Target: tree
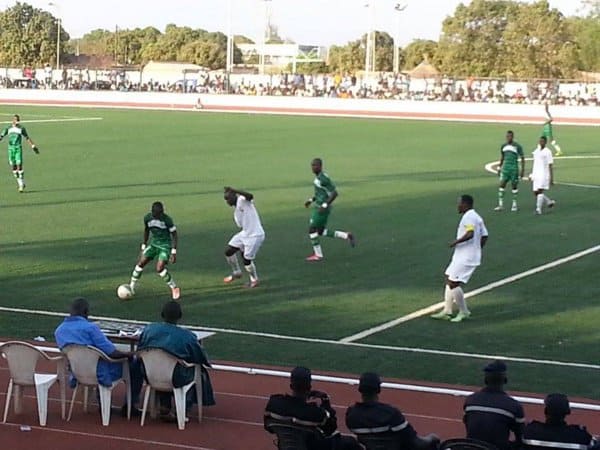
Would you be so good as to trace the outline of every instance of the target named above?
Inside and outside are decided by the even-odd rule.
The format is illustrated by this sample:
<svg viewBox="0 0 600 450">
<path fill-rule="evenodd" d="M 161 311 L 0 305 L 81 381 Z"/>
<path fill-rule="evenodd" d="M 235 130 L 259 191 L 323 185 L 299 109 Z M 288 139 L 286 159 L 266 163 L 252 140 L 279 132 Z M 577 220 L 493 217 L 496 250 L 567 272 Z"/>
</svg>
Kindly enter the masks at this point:
<svg viewBox="0 0 600 450">
<path fill-rule="evenodd" d="M 235 35 L 234 38 L 234 42 L 236 45 L 239 44 L 254 44 L 255 42 L 251 39 L 243 35 Z"/>
<path fill-rule="evenodd" d="M 418 65 L 425 59 L 426 54 L 429 60 L 434 66 L 438 65 L 437 55 L 438 43 L 431 40 L 417 39 L 414 40 L 403 49 L 404 63 L 403 68 L 406 70 L 410 70 L 414 68 Z"/>
<path fill-rule="evenodd" d="M 26 3 L 17 2 L 15 5 L 0 13 L 0 64 L 11 67 L 40 65 L 53 62 L 55 58 L 57 37 L 59 32 L 57 24 L 58 20 L 49 12 L 33 7 Z M 69 36 L 61 25 L 60 32 L 60 52 L 64 52 Z"/>
<path fill-rule="evenodd" d="M 392 36 L 386 32 L 375 31 L 375 51 L 376 61 L 375 70 L 378 71 L 389 72 L 393 71 L 393 54 L 394 42 Z M 363 39 L 366 47 L 366 33 Z M 400 55 L 401 59 L 400 63 L 402 66 L 402 52 Z"/>
<path fill-rule="evenodd" d="M 581 71 L 600 72 L 600 20 L 595 17 L 589 16 L 584 18 L 580 17 L 569 18 L 571 32 L 577 45 L 578 67 Z"/>
<path fill-rule="evenodd" d="M 439 61 L 442 72 L 460 76 L 491 76 L 504 75 L 507 69 L 501 50 L 503 43 L 503 35 L 509 20 L 515 16 L 518 5 L 514 2 L 507 0 L 494 1 L 484 0 L 474 0 L 467 6 L 460 4 L 456 9 L 454 15 L 449 17 L 444 20 L 438 48 Z"/>
<path fill-rule="evenodd" d="M 366 33 L 361 39 L 347 43 L 345 46 L 334 46 L 330 47 L 328 57 L 328 64 L 332 71 L 341 73 L 354 72 L 364 70 L 365 66 L 366 50 Z M 386 32 L 375 31 L 376 71 L 393 71 L 393 38 Z"/>
</svg>

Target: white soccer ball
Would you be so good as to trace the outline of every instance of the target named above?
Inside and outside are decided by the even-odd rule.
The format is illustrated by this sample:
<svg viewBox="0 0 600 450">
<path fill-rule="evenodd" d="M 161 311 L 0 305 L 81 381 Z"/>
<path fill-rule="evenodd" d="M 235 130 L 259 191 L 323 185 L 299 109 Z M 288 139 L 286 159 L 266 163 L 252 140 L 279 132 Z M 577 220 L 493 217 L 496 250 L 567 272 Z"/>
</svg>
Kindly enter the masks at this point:
<svg viewBox="0 0 600 450">
<path fill-rule="evenodd" d="M 132 291 L 130 286 L 126 284 L 121 284 L 117 289 L 117 294 L 118 298 L 122 300 L 126 300 L 132 298 L 133 296 L 133 291 Z"/>
</svg>

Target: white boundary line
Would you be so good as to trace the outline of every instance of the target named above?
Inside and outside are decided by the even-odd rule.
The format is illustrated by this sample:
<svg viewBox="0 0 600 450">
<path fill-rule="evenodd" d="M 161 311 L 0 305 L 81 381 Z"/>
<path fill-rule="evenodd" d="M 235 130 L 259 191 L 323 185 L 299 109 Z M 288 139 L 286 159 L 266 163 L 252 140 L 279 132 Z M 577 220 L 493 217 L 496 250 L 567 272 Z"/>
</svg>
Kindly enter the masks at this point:
<svg viewBox="0 0 600 450">
<path fill-rule="evenodd" d="M 598 251 L 600 251 L 600 244 L 573 254 L 533 268 L 488 284 L 464 294 L 465 299 L 473 297 L 480 294 L 519 280 L 538 273 L 558 266 L 580 258 Z M 346 343 L 354 342 L 377 333 L 384 331 L 411 320 L 419 318 L 432 313 L 438 310 L 444 306 L 444 302 L 439 302 L 409 314 L 384 323 L 344 338 L 339 341 Z"/>
<path fill-rule="evenodd" d="M 594 364 L 553 360 L 536 359 L 524 357 L 518 357 L 460 352 L 412 347 L 393 346 L 352 342 L 343 342 L 338 340 L 304 337 L 224 328 L 208 327 L 181 324 L 181 326 L 195 331 L 210 331 L 218 333 L 258 337 L 299 342 L 361 348 L 375 349 L 408 353 L 430 354 L 440 356 L 469 358 L 473 359 L 490 360 L 499 359 L 510 362 L 536 364 L 560 367 L 568 367 L 584 369 L 600 370 L 600 364 Z M 0 311 L 56 317 L 65 317 L 69 314 L 50 311 L 5 307 L 0 306 Z M 97 316 L 89 316 L 93 320 L 101 320 L 127 324 L 146 325 L 150 322 L 145 321 Z M 56 351 L 54 347 L 39 347 L 45 351 Z"/>
<path fill-rule="evenodd" d="M 99 121 L 104 119 L 101 117 L 83 117 L 79 118 L 73 118 L 51 119 L 33 119 L 20 122 L 25 125 L 29 123 L 45 123 L 64 122 L 68 122 L 91 121 Z M 11 121 L 2 121 L 2 123 L 8 123 Z"/>
<path fill-rule="evenodd" d="M 173 443 L 166 441 L 158 441 L 135 438 L 130 438 L 122 436 L 117 436 L 110 434 L 101 434 L 78 431 L 67 430 L 48 427 L 44 427 L 31 425 L 30 428 L 34 430 L 51 432 L 79 436 L 83 436 L 101 439 L 134 443 L 166 447 L 193 450 L 215 450 L 204 447 Z M 21 424 L 7 422 L 0 424 L 0 426 L 12 428 L 20 427 Z"/>
</svg>

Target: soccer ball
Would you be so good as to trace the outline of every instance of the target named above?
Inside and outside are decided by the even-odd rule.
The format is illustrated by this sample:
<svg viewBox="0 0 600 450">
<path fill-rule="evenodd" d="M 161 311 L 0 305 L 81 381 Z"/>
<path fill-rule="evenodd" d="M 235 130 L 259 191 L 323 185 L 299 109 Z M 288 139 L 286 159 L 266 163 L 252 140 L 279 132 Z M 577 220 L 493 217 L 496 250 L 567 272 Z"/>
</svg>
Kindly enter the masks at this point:
<svg viewBox="0 0 600 450">
<path fill-rule="evenodd" d="M 122 284 L 124 285 L 120 285 L 117 289 L 117 295 L 119 299 L 123 300 L 127 300 L 133 297 L 133 291 L 132 291 L 130 286 L 126 284 Z"/>
</svg>

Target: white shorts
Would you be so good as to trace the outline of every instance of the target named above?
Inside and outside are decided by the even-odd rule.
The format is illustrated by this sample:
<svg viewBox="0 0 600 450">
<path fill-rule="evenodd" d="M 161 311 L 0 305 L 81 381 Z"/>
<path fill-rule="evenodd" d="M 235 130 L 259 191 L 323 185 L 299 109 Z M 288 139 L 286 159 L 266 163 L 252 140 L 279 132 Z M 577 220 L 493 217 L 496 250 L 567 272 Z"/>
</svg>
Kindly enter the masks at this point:
<svg viewBox="0 0 600 450">
<path fill-rule="evenodd" d="M 534 177 L 532 180 L 532 189 L 534 192 L 540 190 L 540 189 L 547 190 L 550 188 L 550 181 L 549 177 Z"/>
<path fill-rule="evenodd" d="M 232 237 L 228 244 L 229 246 L 237 248 L 242 252 L 244 258 L 251 261 L 254 260 L 265 238 L 265 235 L 251 236 L 244 236 L 241 231 Z"/>
<path fill-rule="evenodd" d="M 464 283 L 468 283 L 472 275 L 478 266 L 470 265 L 466 265 L 462 263 L 454 261 L 451 261 L 445 272 L 445 274 L 448 278 L 451 281 Z"/>
</svg>

